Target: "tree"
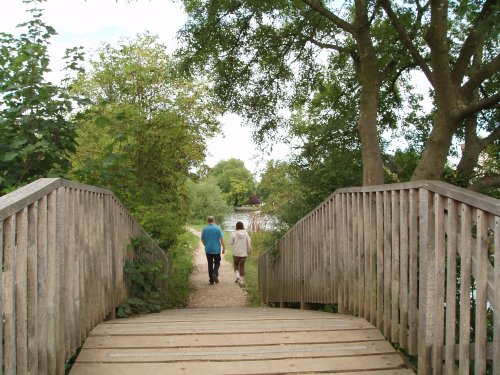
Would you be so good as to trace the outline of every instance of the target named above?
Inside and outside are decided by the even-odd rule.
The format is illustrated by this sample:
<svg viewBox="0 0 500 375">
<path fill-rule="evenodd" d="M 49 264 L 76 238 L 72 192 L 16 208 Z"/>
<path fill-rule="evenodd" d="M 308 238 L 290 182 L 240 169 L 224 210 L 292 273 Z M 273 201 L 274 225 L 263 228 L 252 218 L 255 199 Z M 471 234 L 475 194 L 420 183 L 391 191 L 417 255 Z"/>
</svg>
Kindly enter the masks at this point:
<svg viewBox="0 0 500 375">
<path fill-rule="evenodd" d="M 57 32 L 42 20 L 42 11 L 36 7 L 37 1 L 24 1 L 35 6 L 30 11 L 32 19 L 17 26 L 23 30 L 18 37 L 5 33 L 0 33 L 0 194 L 42 177 L 57 176 L 65 173 L 69 167 L 69 154 L 75 150 L 75 127 L 73 122 L 69 120 L 74 102 L 77 98 L 69 94 L 67 87 L 53 84 L 46 80 L 46 74 L 50 72 L 48 50 L 50 39 Z M 67 70 L 80 70 L 77 63 L 82 57 L 78 49 L 71 49 L 66 52 Z"/>
<path fill-rule="evenodd" d="M 166 47 L 155 37 L 145 33 L 134 40 L 124 40 L 116 47 L 105 45 L 99 50 L 99 59 L 91 61 L 92 68 L 75 83 L 75 90 L 92 99 L 93 104 L 87 107 L 78 120 L 78 149 L 73 159 L 73 174 L 79 180 L 110 188 L 130 207 L 131 211 L 151 234 L 163 241 L 170 242 L 176 239 L 187 215 L 186 182 L 192 168 L 202 164 L 205 157 L 206 141 L 219 130 L 217 106 L 211 101 L 209 89 L 201 82 L 178 77 L 176 61 L 166 53 Z"/>
<path fill-rule="evenodd" d="M 349 57 L 355 70 L 356 84 L 360 87 L 358 99 L 352 96 L 353 100 L 359 102 L 359 115 L 357 119 L 357 129 L 362 146 L 363 170 L 363 181 L 365 185 L 383 183 L 383 164 L 377 122 L 380 88 L 385 84 L 390 86 L 399 68 L 407 64 L 404 51 L 397 43 L 392 43 L 393 30 L 385 19 L 380 18 L 380 6 L 368 1 L 356 0 L 344 10 L 334 1 L 321 2 L 316 0 L 266 2 L 225 0 L 221 1 L 209 0 L 205 1 L 183 0 L 190 19 L 180 34 L 186 43 L 183 53 L 189 66 L 207 66 L 216 80 L 215 89 L 221 101 L 230 110 L 241 113 L 258 126 L 258 139 L 283 124 L 283 109 L 294 109 L 292 103 L 297 97 L 306 98 L 319 89 L 318 73 L 324 66 L 337 58 Z"/>
<path fill-rule="evenodd" d="M 422 157 L 413 174 L 413 179 L 439 179 L 442 175 L 453 138 L 460 131 L 465 138 L 463 157 L 457 171 L 462 177 L 471 175 L 481 152 L 499 138 L 498 105 L 500 98 L 498 87 L 500 64 L 497 41 L 499 31 L 498 16 L 498 2 L 494 0 L 451 2 L 447 0 L 431 0 L 423 6 L 418 0 L 410 5 L 397 5 L 389 0 L 382 0 L 381 3 L 398 34 L 400 40 L 410 53 L 432 87 L 435 106 L 435 115 L 431 131 L 426 142 Z M 430 19 L 429 24 L 421 24 L 421 20 L 414 20 L 414 25 L 423 31 L 420 38 L 415 38 L 407 34 L 405 22 L 414 12 L 426 12 L 424 19 Z M 496 106 L 496 122 L 478 123 L 478 114 Z M 486 131 L 490 134 L 481 138 L 478 133 Z"/>
<path fill-rule="evenodd" d="M 254 178 L 250 171 L 245 167 L 244 162 L 238 159 L 233 158 L 228 160 L 223 160 L 216 164 L 209 172 L 209 176 L 215 177 L 220 188 L 226 197 L 226 201 L 228 204 L 236 207 L 248 203 L 249 198 L 255 191 L 255 183 Z"/>
<path fill-rule="evenodd" d="M 191 180 L 188 181 L 188 191 L 189 219 L 196 221 L 200 221 L 205 222 L 208 216 L 214 216 L 217 222 L 222 223 L 224 220 L 224 216 L 229 213 L 231 209 L 226 203 L 224 199 L 223 194 L 214 177 L 209 177 L 205 179 L 195 182 Z"/>
</svg>

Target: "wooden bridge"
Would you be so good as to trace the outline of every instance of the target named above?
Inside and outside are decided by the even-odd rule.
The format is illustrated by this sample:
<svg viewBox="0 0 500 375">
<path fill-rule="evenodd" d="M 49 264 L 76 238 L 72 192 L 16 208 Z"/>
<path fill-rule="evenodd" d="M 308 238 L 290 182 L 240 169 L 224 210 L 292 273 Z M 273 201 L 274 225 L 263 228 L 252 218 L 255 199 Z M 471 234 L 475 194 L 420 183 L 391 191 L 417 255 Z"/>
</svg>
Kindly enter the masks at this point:
<svg viewBox="0 0 500 375">
<path fill-rule="evenodd" d="M 392 350 L 388 339 L 412 355 L 418 355 L 418 373 L 500 374 L 500 309 L 500 265 L 500 204 L 497 200 L 438 182 L 421 182 L 339 190 L 300 221 L 279 241 L 277 251 L 264 254 L 259 261 L 259 287 L 263 303 L 281 305 L 299 302 L 304 310 L 260 308 L 174 310 L 126 320 L 112 320 L 115 309 L 127 295 L 127 283 L 123 276 L 123 261 L 135 255 L 126 249 L 131 237 L 147 236 L 110 191 L 59 179 L 42 179 L 0 198 L 0 270 L 0 312 L 3 317 L 0 334 L 0 367 L 4 374 L 63 374 L 66 361 L 85 343 L 71 374 L 204 373 L 260 374 L 265 373 L 326 373 L 407 374 L 401 357 Z M 336 304 L 339 314 L 304 311 L 313 303 Z M 167 272 L 168 262 L 161 249 L 155 247 L 154 257 L 162 261 Z"/>
</svg>

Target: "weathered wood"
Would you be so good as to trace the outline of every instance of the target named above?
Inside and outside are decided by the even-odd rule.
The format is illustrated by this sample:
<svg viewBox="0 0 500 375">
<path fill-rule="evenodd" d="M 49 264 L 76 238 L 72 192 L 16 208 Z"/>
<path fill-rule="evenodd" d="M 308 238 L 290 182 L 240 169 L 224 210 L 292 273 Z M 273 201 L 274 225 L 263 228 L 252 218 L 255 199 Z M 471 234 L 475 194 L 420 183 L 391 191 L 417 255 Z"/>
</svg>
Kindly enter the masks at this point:
<svg viewBox="0 0 500 375">
<path fill-rule="evenodd" d="M 475 374 L 486 374 L 486 369 L 487 319 L 487 284 L 488 240 L 488 230 L 486 214 L 481 210 L 477 210 L 477 215 L 476 219 L 477 225 L 477 232 L 476 236 L 477 244 L 476 248 L 477 254 L 476 256 L 477 260 L 476 295 L 476 309 L 475 332 L 475 341 L 474 366 Z"/>
<path fill-rule="evenodd" d="M 431 358 L 433 341 L 434 328 L 433 307 L 435 287 L 433 271 L 434 267 L 434 243 L 433 239 L 434 229 L 434 220 L 432 206 L 432 195 L 428 190 L 419 189 L 419 207 L 420 219 L 419 224 L 420 228 L 419 247 L 420 252 L 419 277 L 420 290 L 419 297 L 419 319 L 418 342 L 418 365 L 419 371 L 423 374 L 428 374 L 432 373 L 432 362 Z"/>
<path fill-rule="evenodd" d="M 0 269 L 3 270 L 3 265 L 4 243 L 4 222 L 0 219 L 0 249 L 2 256 L 0 256 Z M 0 316 L 4 317 L 3 310 L 4 312 L 3 292 L 4 288 L 3 275 L 0 278 Z M 4 352 L 3 343 L 0 343 L 0 368 L 3 368 L 4 360 Z M 3 325 L 3 321 L 0 325 L 0 337 L 3 341 L 4 334 Z"/>
<path fill-rule="evenodd" d="M 456 202 L 452 199 L 448 199 L 448 205 L 446 253 L 446 267 L 447 271 L 446 288 L 446 338 L 445 336 L 446 347 L 444 355 L 446 372 L 448 374 L 455 374 L 455 349 L 456 335 L 455 322 L 457 318 L 456 314 L 457 268 L 457 217 L 458 215 Z"/>
<path fill-rule="evenodd" d="M 459 346 L 459 373 L 463 375 L 469 374 L 470 356 L 470 351 L 469 347 L 470 339 L 470 300 L 469 296 L 471 292 L 471 257 L 464 254 L 470 251 L 472 241 L 471 226 L 471 211 L 469 205 L 461 204 L 461 224 L 460 253 L 465 255 L 461 258 L 460 279 L 460 322 L 459 327 L 460 331 Z"/>
<path fill-rule="evenodd" d="M 57 228 L 56 227 L 56 192 L 54 191 L 47 195 L 47 286 L 47 372 L 50 374 L 58 374 L 57 369 L 58 331 L 59 327 L 57 318 L 58 302 L 57 298 L 58 292 L 59 270 L 58 263 L 56 237 Z"/>
<path fill-rule="evenodd" d="M 37 308 L 38 322 L 37 320 L 38 338 L 38 374 L 43 375 L 48 373 L 47 363 L 48 357 L 47 347 L 48 341 L 47 311 L 48 301 L 48 276 L 47 272 L 48 244 L 48 228 L 47 205 L 47 196 L 43 196 L 38 202 L 37 249 L 37 268 L 38 290 L 37 298 L 38 302 Z"/>
<path fill-rule="evenodd" d="M 416 355 L 418 352 L 418 346 L 417 342 L 418 338 L 418 314 L 417 309 L 418 287 L 418 214 L 418 190 L 412 189 L 409 194 L 409 278 L 409 311 L 408 315 L 409 335 L 409 339 L 408 350 L 411 355 Z"/>
<path fill-rule="evenodd" d="M 37 260 L 38 238 L 38 202 L 35 202 L 28 207 L 28 237 L 27 282 L 27 308 L 27 352 L 27 373 L 39 375 L 38 366 L 38 349 L 39 345 L 38 330 L 38 286 L 38 264 Z"/>
<path fill-rule="evenodd" d="M 408 348 L 408 290 L 409 272 L 408 261 L 409 257 L 408 252 L 409 238 L 408 240 L 409 232 L 408 224 L 409 206 L 408 190 L 401 191 L 400 206 L 400 289 L 399 287 L 400 295 L 400 316 L 399 339 L 401 347 Z"/>
<path fill-rule="evenodd" d="M 391 338 L 392 342 L 399 342 L 399 308 L 400 270 L 400 217 L 399 196 L 399 192 L 395 191 L 391 191 L 391 226 L 392 240 L 391 247 L 392 251 L 391 274 Z"/>
<path fill-rule="evenodd" d="M 496 216 L 495 218 L 494 231 L 495 229 L 494 238 L 494 253 L 496 261 L 495 262 L 494 267 L 495 272 L 494 285 L 495 294 L 494 296 L 495 306 L 500 306 L 500 260 L 500 237 L 500 217 Z M 493 358 L 495 358 L 493 365 L 493 373 L 496 374 L 500 373 L 500 324 L 494 324 L 493 343 Z M 494 311 L 494 322 L 500 322 L 500 308 L 496 308 Z"/>
<path fill-rule="evenodd" d="M 2 294 L 3 302 L 3 326 L 4 340 L 3 344 L 4 350 L 4 371 L 5 375 L 11 375 L 16 374 L 16 331 L 15 308 L 15 277 L 16 257 L 15 234 L 16 227 L 15 218 L 15 214 L 4 220 L 4 243 L 3 282 L 4 289 Z"/>
<path fill-rule="evenodd" d="M 93 329 L 73 367 L 71 374 L 105 371 L 109 374 L 126 371 L 121 365 L 125 363 L 136 371 L 142 371 L 140 365 L 145 365 L 144 371 L 164 370 L 171 374 L 188 369 L 194 373 L 203 367 L 203 373 L 217 373 L 221 372 L 270 373 L 296 372 L 303 373 L 317 372 L 372 371 L 385 371 L 390 374 L 392 370 L 400 371 L 404 366 L 402 360 L 374 326 L 362 319 L 351 316 L 290 309 L 232 308 L 220 309 L 201 309 L 171 310 L 149 316 L 112 321 L 98 325 Z M 155 365 L 182 363 L 182 367 L 151 368 Z M 104 362 L 110 366 L 99 367 Z M 290 361 L 296 364 L 289 368 Z"/>
<path fill-rule="evenodd" d="M 16 292 L 15 305 L 16 327 L 16 372 L 22 374 L 27 373 L 27 360 L 28 358 L 27 351 L 27 265 L 28 229 L 28 218 L 27 207 L 16 214 L 16 265 L 15 269 L 16 279 Z"/>
<path fill-rule="evenodd" d="M 444 293 L 445 289 L 445 233 L 444 210 L 444 199 L 436 193 L 434 199 L 434 206 L 435 228 L 434 234 L 435 242 L 434 271 L 435 284 L 434 301 L 434 338 L 432 360 L 433 358 L 433 368 L 434 374 L 441 374 L 442 372 L 444 337 L 444 311 L 445 297 Z"/>
<path fill-rule="evenodd" d="M 376 196 L 376 205 L 377 227 L 377 246 L 376 250 L 377 254 L 377 325 L 378 329 L 382 331 L 384 326 L 384 279 L 384 261 L 383 252 L 384 238 L 383 201 L 383 193 L 377 191 Z"/>
<path fill-rule="evenodd" d="M 391 246 L 392 242 L 391 239 L 392 235 L 391 228 L 392 230 L 391 221 L 391 199 L 390 192 L 384 192 L 384 232 L 384 248 L 383 252 L 384 256 L 384 299 L 383 303 L 384 315 L 384 328 L 383 332 L 386 337 L 391 336 L 391 311 L 392 302 L 391 304 L 392 292 L 391 280 L 392 272 L 392 250 Z"/>
</svg>

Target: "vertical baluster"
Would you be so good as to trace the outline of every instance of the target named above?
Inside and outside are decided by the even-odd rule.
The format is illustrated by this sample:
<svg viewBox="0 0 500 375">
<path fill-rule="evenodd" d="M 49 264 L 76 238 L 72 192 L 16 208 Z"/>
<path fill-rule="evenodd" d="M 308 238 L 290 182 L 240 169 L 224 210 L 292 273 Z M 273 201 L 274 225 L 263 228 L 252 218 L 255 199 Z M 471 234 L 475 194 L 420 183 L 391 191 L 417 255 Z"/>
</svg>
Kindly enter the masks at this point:
<svg viewBox="0 0 500 375">
<path fill-rule="evenodd" d="M 394 342 L 399 342 L 399 297 L 400 277 L 399 273 L 400 267 L 400 219 L 399 196 L 399 191 L 391 191 L 391 231 L 392 235 L 391 250 L 391 295 L 391 340 Z"/>
<path fill-rule="evenodd" d="M 16 374 L 16 330 L 15 307 L 15 277 L 16 257 L 15 234 L 16 228 L 15 215 L 10 215 L 4 222 L 4 252 L 3 275 L 3 304 L 4 351 L 4 371 L 5 375 L 12 375 Z"/>
<path fill-rule="evenodd" d="M 495 216 L 494 221 L 494 252 L 495 256 L 494 269 L 494 297 L 493 301 L 494 313 L 494 321 L 493 346 L 493 374 L 500 374 L 500 217 Z"/>
<path fill-rule="evenodd" d="M 39 323 L 38 318 L 38 300 L 37 296 L 38 280 L 38 261 L 37 263 L 38 251 L 37 233 L 38 231 L 38 202 L 35 202 L 28 207 L 28 251 L 27 268 L 28 282 L 27 286 L 28 316 L 28 343 L 27 341 L 28 353 L 27 361 L 28 365 L 28 374 L 39 374 L 38 367 L 38 354 L 39 340 L 38 327 Z"/>
<path fill-rule="evenodd" d="M 476 272 L 476 301 L 475 338 L 474 362 L 475 374 L 486 374 L 486 350 L 487 336 L 486 332 L 487 322 L 487 302 L 488 262 L 488 222 L 487 217 L 484 211 L 477 209 L 477 234 L 476 257 L 477 261 Z"/>
<path fill-rule="evenodd" d="M 409 337 L 409 343 L 408 347 L 410 355 L 416 355 L 418 351 L 417 341 L 418 337 L 418 317 L 417 308 L 418 286 L 418 202 L 418 191 L 415 189 L 411 189 L 409 195 L 409 277 L 409 311 L 408 315 Z"/>
<path fill-rule="evenodd" d="M 456 272 L 457 264 L 457 206 L 454 200 L 448 198 L 447 240 L 446 244 L 447 258 L 446 303 L 446 334 L 445 338 L 446 342 L 445 359 L 445 372 L 450 375 L 455 373 L 455 353 L 456 331 L 455 326 L 456 318 L 456 280 L 457 276 Z"/>
<path fill-rule="evenodd" d="M 38 257 L 37 261 L 38 297 L 38 304 L 37 308 L 39 341 L 38 350 L 38 373 L 41 375 L 48 373 L 47 365 L 48 355 L 47 347 L 48 341 L 48 328 L 47 324 L 48 320 L 47 312 L 48 300 L 48 272 L 47 268 L 48 250 L 48 228 L 47 205 L 47 196 L 43 196 L 38 203 L 38 224 L 37 229 Z"/>
<path fill-rule="evenodd" d="M 376 225 L 377 229 L 377 242 L 376 246 L 377 260 L 377 328 L 382 332 L 384 328 L 384 217 L 383 192 L 376 192 L 376 211 L 377 221 Z"/>
<path fill-rule="evenodd" d="M 409 233 L 408 226 L 409 200 L 408 190 L 402 190 L 400 194 L 400 321 L 399 340 L 401 347 L 408 349 L 408 278 L 409 274 L 408 269 L 408 237 Z"/>
<path fill-rule="evenodd" d="M 17 373 L 22 374 L 27 373 L 27 266 L 28 228 L 27 208 L 23 208 L 16 216 L 16 245 L 17 249 L 16 262 L 16 296 L 15 301 L 16 331 L 16 357 L 17 363 L 16 367 Z"/>
</svg>

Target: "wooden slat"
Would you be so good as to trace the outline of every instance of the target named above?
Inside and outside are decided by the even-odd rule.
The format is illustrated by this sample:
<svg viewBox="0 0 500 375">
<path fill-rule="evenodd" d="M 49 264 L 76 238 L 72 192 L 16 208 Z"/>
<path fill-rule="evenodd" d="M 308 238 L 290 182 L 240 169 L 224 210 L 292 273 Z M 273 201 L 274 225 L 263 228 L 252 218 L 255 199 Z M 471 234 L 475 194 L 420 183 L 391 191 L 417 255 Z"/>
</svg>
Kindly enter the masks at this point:
<svg viewBox="0 0 500 375">
<path fill-rule="evenodd" d="M 418 351 L 417 341 L 418 337 L 418 315 L 417 311 L 418 285 L 418 219 L 418 191 L 413 189 L 409 193 L 409 275 L 409 310 L 408 314 L 409 340 L 408 349 L 410 355 L 416 355 Z"/>
<path fill-rule="evenodd" d="M 4 239 L 3 285 L 4 287 L 2 295 L 3 301 L 3 331 L 4 335 L 3 339 L 4 355 L 4 371 L 5 375 L 11 375 L 16 374 L 16 331 L 15 308 L 15 271 L 16 261 L 15 238 L 15 215 L 4 219 Z"/>
<path fill-rule="evenodd" d="M 66 350 L 66 318 L 65 314 L 67 301 L 65 299 L 66 295 L 65 263 L 67 255 L 65 247 L 66 235 L 66 214 L 65 209 L 66 187 L 61 187 L 56 190 L 56 242 L 57 272 L 58 278 L 56 281 L 56 304 L 58 305 L 55 316 L 57 328 L 56 333 L 58 335 L 56 349 L 56 363 L 57 373 L 62 372 L 65 366 Z"/>
<path fill-rule="evenodd" d="M 370 321 L 373 325 L 377 325 L 377 280 L 378 276 L 377 271 L 377 216 L 376 197 L 376 193 L 369 193 L 370 205 L 370 232 L 369 236 L 370 254 L 370 264 L 371 272 L 370 281 L 368 285 L 371 291 L 370 294 Z"/>
<path fill-rule="evenodd" d="M 48 374 L 47 365 L 48 354 L 47 352 L 48 336 L 47 323 L 48 319 L 47 314 L 48 276 L 47 272 L 48 244 L 48 229 L 47 206 L 47 197 L 45 196 L 38 201 L 38 222 L 37 231 L 38 257 L 37 270 L 38 292 L 37 298 L 38 302 L 37 308 L 38 320 L 37 324 L 38 334 L 38 374 L 43 375 Z"/>
<path fill-rule="evenodd" d="M 399 342 L 399 297 L 400 277 L 399 273 L 400 269 L 400 217 L 399 196 L 399 192 L 395 191 L 391 191 L 391 228 L 392 238 L 391 247 L 392 251 L 391 278 L 391 340 L 394 342 Z"/>
<path fill-rule="evenodd" d="M 455 374 L 455 353 L 456 331 L 455 326 L 456 318 L 456 301 L 457 297 L 456 293 L 457 273 L 457 218 L 458 214 L 456 201 L 448 199 L 447 209 L 448 207 L 447 224 L 446 258 L 447 260 L 446 267 L 447 271 L 446 288 L 446 337 L 445 335 L 446 349 L 444 354 L 445 362 L 445 373 L 450 374 Z"/>
<path fill-rule="evenodd" d="M 495 306 L 500 306 L 500 236 L 500 217 L 496 216 L 495 218 L 494 235 L 494 253 L 495 257 L 494 270 L 494 296 Z M 494 321 L 493 346 L 493 373 L 496 374 L 500 373 L 500 308 L 496 308 L 493 313 L 494 317 Z"/>
<path fill-rule="evenodd" d="M 407 349 L 408 347 L 408 280 L 409 272 L 408 261 L 409 231 L 408 225 L 409 205 L 409 195 L 407 190 L 402 190 L 400 198 L 400 291 L 400 319 L 399 340 L 401 347 Z"/>
<path fill-rule="evenodd" d="M 363 292 L 361 301 L 364 305 L 364 318 L 370 322 L 370 298 L 371 286 L 373 281 L 371 278 L 371 269 L 370 238 L 370 216 L 369 193 L 360 194 L 360 203 L 362 214 L 362 229 L 360 245 L 364 258 L 364 270 L 361 270 L 364 276 L 361 283 Z"/>
<path fill-rule="evenodd" d="M 0 260 L 0 270 L 3 270 L 4 244 L 4 221 L 0 219 L 0 255 L 1 253 Z M 4 347 L 3 343 L 4 339 L 3 321 L 0 325 L 0 368 L 3 368 L 4 360 Z M 0 277 L 0 316 L 4 317 L 3 294 L 4 286 L 3 277 L 3 273 Z"/>
<path fill-rule="evenodd" d="M 377 328 L 382 331 L 384 327 L 384 257 L 383 253 L 384 237 L 383 200 L 383 193 L 377 191 L 376 196 L 376 205 L 377 227 L 377 244 L 376 248 L 377 258 Z"/>
<path fill-rule="evenodd" d="M 27 360 L 28 366 L 27 370 L 28 374 L 39 374 L 38 367 L 38 348 L 40 345 L 38 331 L 38 246 L 38 202 L 35 202 L 28 207 L 28 248 L 27 271 L 28 282 L 27 285 L 27 301 L 29 301 L 27 305 L 27 328 L 28 338 L 27 343 L 28 355 Z"/>
<path fill-rule="evenodd" d="M 420 230 L 419 243 L 420 262 L 419 267 L 419 291 L 419 318 L 418 341 L 418 365 L 419 371 L 423 374 L 428 374 L 432 373 L 432 360 L 431 356 L 432 352 L 434 323 L 433 316 L 434 310 L 433 305 L 435 288 L 433 271 L 434 267 L 434 243 L 433 239 L 434 235 L 434 220 L 432 206 L 432 195 L 428 190 L 419 189 L 419 209 L 420 217 L 419 226 Z"/>
<path fill-rule="evenodd" d="M 28 357 L 27 352 L 27 302 L 27 259 L 28 237 L 28 210 L 25 208 L 16 214 L 16 265 L 15 269 L 16 277 L 16 296 L 15 300 L 16 332 L 16 369 L 17 373 L 23 374 L 27 373 L 27 361 Z"/>
<path fill-rule="evenodd" d="M 461 204 L 461 225 L 460 250 L 461 256 L 460 279 L 460 320 L 459 325 L 460 329 L 459 348 L 459 373 L 463 375 L 469 374 L 470 356 L 469 343 L 470 345 L 470 300 L 469 296 L 471 292 L 471 282 L 470 282 L 472 271 L 470 250 L 472 241 L 471 226 L 471 211 L 469 205 Z"/>
<path fill-rule="evenodd" d="M 363 310 L 359 299 L 361 292 L 360 277 L 361 279 L 361 251 L 359 241 L 359 227 L 360 217 L 358 196 L 354 194 L 349 194 L 349 201 L 348 212 L 352 213 L 349 217 L 349 227 L 352 227 L 350 242 L 351 252 L 348 256 L 351 261 L 351 268 L 349 272 L 350 275 L 349 284 L 351 288 L 350 293 L 350 311 L 359 316 Z"/>
<path fill-rule="evenodd" d="M 475 332 L 475 343 L 474 364 L 475 374 L 482 374 L 486 373 L 486 350 L 487 336 L 486 332 L 487 324 L 487 281 L 488 245 L 488 227 L 486 214 L 481 210 L 477 210 L 477 243 L 476 250 L 477 266 L 476 289 L 476 309 Z"/>
<path fill-rule="evenodd" d="M 435 238 L 434 274 L 435 280 L 433 325 L 434 329 L 433 360 L 433 369 L 435 374 L 442 373 L 443 350 L 444 342 L 444 318 L 445 264 L 445 233 L 444 210 L 444 199 L 435 193 L 434 202 L 435 232 L 434 238 Z"/>
<path fill-rule="evenodd" d="M 391 290 L 392 260 L 391 235 L 392 237 L 391 228 L 391 199 L 390 192 L 384 192 L 384 264 L 384 328 L 383 332 L 386 337 L 391 336 L 391 309 L 392 305 L 391 300 L 392 295 Z"/>
<path fill-rule="evenodd" d="M 58 308 L 57 291 L 59 276 L 58 258 L 56 240 L 56 192 L 50 192 L 47 197 L 47 284 L 47 372 L 50 374 L 57 374 L 58 329 L 57 312 Z"/>
</svg>

